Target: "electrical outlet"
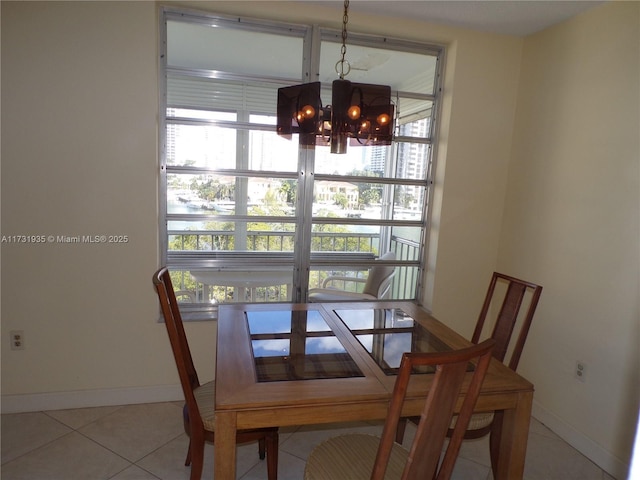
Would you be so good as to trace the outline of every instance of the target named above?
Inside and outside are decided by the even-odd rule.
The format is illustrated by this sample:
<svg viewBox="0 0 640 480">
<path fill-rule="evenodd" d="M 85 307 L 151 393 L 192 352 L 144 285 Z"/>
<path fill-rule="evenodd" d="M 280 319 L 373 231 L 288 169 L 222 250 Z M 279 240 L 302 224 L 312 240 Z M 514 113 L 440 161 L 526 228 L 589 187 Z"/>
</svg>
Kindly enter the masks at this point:
<svg viewBox="0 0 640 480">
<path fill-rule="evenodd" d="M 585 382 L 586 380 L 586 373 L 587 369 L 585 363 L 580 361 L 576 361 L 575 374 L 575 378 L 581 382 Z"/>
<path fill-rule="evenodd" d="M 25 350 L 24 332 L 20 330 L 10 331 L 11 345 L 11 350 Z"/>
</svg>

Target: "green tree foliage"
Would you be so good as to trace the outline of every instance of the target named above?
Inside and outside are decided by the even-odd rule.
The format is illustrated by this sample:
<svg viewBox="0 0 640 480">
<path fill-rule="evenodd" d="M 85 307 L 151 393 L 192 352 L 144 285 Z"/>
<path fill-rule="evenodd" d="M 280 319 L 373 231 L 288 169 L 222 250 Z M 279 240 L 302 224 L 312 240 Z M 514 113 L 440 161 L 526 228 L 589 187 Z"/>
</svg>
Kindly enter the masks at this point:
<svg viewBox="0 0 640 480">
<path fill-rule="evenodd" d="M 379 203 L 382 197 L 383 187 L 381 184 L 377 184 L 360 182 L 358 185 L 359 194 L 358 198 L 359 204 L 359 209 L 369 205 Z M 379 171 L 365 170 L 359 170 L 355 169 L 350 172 L 349 175 L 356 176 L 381 177 L 383 172 Z"/>
<path fill-rule="evenodd" d="M 256 217 L 256 221 L 245 222 L 221 221 L 212 220 L 198 226 L 198 232 L 187 232 L 169 237 L 169 251 L 233 251 L 237 249 L 236 243 L 238 230 L 246 227 L 246 249 L 250 251 L 282 251 L 293 252 L 295 244 L 295 222 L 267 222 L 268 217 L 277 217 L 288 216 L 289 206 L 295 203 L 295 180 L 285 180 L 277 190 L 271 189 L 267 191 L 261 204 L 249 207 L 248 215 Z M 339 252 L 375 252 L 368 241 L 353 233 L 348 226 L 332 224 L 315 224 L 312 229 L 312 251 Z M 208 291 L 203 291 L 204 286 L 198 285 L 187 270 L 170 272 L 176 289 L 198 293 L 198 302 L 203 298 L 212 299 L 216 302 L 232 301 L 234 291 L 233 287 L 217 286 L 207 286 Z M 235 186 L 224 184 L 210 177 L 202 176 L 192 180 L 190 185 L 174 185 L 179 188 L 187 188 L 197 193 L 198 197 L 208 202 L 233 199 Z M 268 301 L 286 297 L 286 286 L 258 288 L 257 297 Z M 361 197 L 367 198 L 371 202 L 379 201 L 380 195 L 375 185 L 361 184 Z M 346 194 L 338 193 L 334 201 L 345 209 L 348 204 Z M 325 210 L 318 214 L 325 217 L 337 217 L 336 213 Z M 217 215 L 216 210 L 207 210 L 208 214 Z M 327 276 L 324 271 L 321 276 Z"/>
<path fill-rule="evenodd" d="M 199 198 L 207 201 L 222 200 L 231 200 L 234 198 L 235 190 L 235 184 L 223 184 L 217 179 L 212 178 L 210 177 L 200 176 L 193 179 L 190 188 L 197 193 Z"/>
<path fill-rule="evenodd" d="M 296 200 L 296 194 L 297 182 L 290 179 L 282 181 L 279 191 L 282 196 L 285 202 L 289 205 L 294 205 Z"/>
<path fill-rule="evenodd" d="M 339 192 L 334 195 L 334 203 L 337 205 L 341 206 L 341 208 L 346 209 L 348 205 L 349 202 L 347 197 L 344 193 L 340 192 Z"/>
</svg>

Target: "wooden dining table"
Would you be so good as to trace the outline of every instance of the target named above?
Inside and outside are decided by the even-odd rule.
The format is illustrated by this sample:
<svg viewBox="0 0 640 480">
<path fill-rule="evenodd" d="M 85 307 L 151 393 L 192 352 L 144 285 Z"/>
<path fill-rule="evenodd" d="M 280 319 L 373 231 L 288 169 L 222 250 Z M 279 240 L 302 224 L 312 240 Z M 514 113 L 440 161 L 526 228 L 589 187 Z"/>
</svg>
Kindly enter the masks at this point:
<svg viewBox="0 0 640 480">
<path fill-rule="evenodd" d="M 468 347 L 470 342 L 413 302 L 380 301 L 376 302 L 290 304 L 229 304 L 219 307 L 217 336 L 214 471 L 216 479 L 236 479 L 236 431 L 243 429 L 385 419 L 395 380 L 395 374 L 403 351 L 439 351 Z M 478 399 L 475 412 L 497 411 L 491 437 L 499 449 L 494 475 L 495 480 L 518 480 L 523 475 L 534 388 L 531 383 L 496 360 L 492 360 Z M 405 416 L 419 416 L 434 376 L 427 371 L 413 374 L 403 410 Z M 455 410 L 460 408 L 466 389 L 464 385 Z"/>
</svg>

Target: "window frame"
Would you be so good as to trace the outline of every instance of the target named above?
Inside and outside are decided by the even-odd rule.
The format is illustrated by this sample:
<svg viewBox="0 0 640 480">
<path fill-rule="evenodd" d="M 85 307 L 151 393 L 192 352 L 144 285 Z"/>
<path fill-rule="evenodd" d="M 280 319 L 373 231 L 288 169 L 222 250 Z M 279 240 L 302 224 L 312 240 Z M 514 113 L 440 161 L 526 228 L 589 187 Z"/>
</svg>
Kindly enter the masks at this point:
<svg viewBox="0 0 640 480">
<path fill-rule="evenodd" d="M 167 178 L 176 169 L 167 164 L 167 126 L 171 123 L 230 126 L 228 122 L 175 117 L 169 119 L 167 115 L 168 102 L 167 74 L 180 73 L 197 78 L 218 78 L 232 81 L 250 79 L 250 76 L 207 70 L 170 67 L 167 63 L 167 20 L 174 20 L 209 26 L 215 23 L 220 23 L 240 29 L 301 37 L 308 54 L 302 59 L 303 70 L 299 79 L 258 77 L 253 80 L 281 85 L 301 83 L 306 79 L 317 77 L 321 42 L 337 41 L 341 36 L 341 31 L 312 25 L 303 25 L 227 16 L 172 7 L 161 7 L 160 12 L 160 44 L 159 81 L 160 85 L 159 112 L 159 238 L 161 263 L 170 267 L 184 268 L 190 266 L 219 268 L 245 259 L 264 267 L 290 264 L 293 268 L 293 284 L 299 286 L 299 291 L 293 293 L 291 299 L 295 301 L 305 300 L 309 285 L 309 272 L 313 269 L 331 268 L 339 261 L 340 265 L 358 270 L 371 266 L 372 258 L 358 255 L 344 256 L 337 260 L 335 252 L 312 252 L 311 245 L 313 233 L 302 228 L 296 228 L 295 243 L 303 246 L 292 253 L 270 253 L 269 258 L 260 258 L 260 252 L 223 252 L 223 256 L 189 252 L 170 252 L 169 245 L 167 198 L 168 193 Z M 416 220 L 378 219 L 373 222 L 365 219 L 350 219 L 349 225 L 375 225 L 387 230 L 386 244 L 390 244 L 390 232 L 393 227 L 419 228 L 421 232 L 418 248 L 420 258 L 411 260 L 399 258 L 393 263 L 400 267 L 412 267 L 415 285 L 413 300 L 419 301 L 427 256 L 433 194 L 432 188 L 437 145 L 437 129 L 442 90 L 442 71 L 445 48 L 438 45 L 350 32 L 348 44 L 418 53 L 436 56 L 435 75 L 432 94 L 393 90 L 392 95 L 398 102 L 400 97 L 431 103 L 428 132 L 425 137 L 395 134 L 390 158 L 397 156 L 398 144 L 426 145 L 429 149 L 424 180 L 390 177 L 336 175 L 314 172 L 315 151 L 299 151 L 299 170 L 294 172 L 184 167 L 178 168 L 182 173 L 232 175 L 271 178 L 275 176 L 297 181 L 302 192 L 313 188 L 314 182 L 331 181 L 382 184 L 390 189 L 397 186 L 411 186 L 424 189 L 421 219 Z M 313 216 L 313 195 L 306 193 L 304 205 L 298 195 L 297 216 L 302 217 L 301 224 L 321 225 L 344 224 L 344 219 Z M 236 121 L 233 128 L 271 131 L 276 129 L 273 125 Z M 268 217 L 273 221 L 292 221 L 289 217 Z M 250 222 L 250 218 L 235 216 L 236 220 Z"/>
</svg>

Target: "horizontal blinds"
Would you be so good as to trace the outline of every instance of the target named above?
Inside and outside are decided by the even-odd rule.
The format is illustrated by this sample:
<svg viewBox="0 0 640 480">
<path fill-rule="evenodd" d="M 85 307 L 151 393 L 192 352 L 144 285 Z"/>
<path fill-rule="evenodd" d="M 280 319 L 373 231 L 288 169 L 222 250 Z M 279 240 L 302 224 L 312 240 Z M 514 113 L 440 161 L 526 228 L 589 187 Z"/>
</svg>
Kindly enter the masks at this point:
<svg viewBox="0 0 640 480">
<path fill-rule="evenodd" d="M 244 82 L 178 75 L 168 75 L 167 80 L 167 107 L 207 109 L 218 111 L 236 111 L 241 110 L 254 113 L 275 115 L 277 100 L 277 85 L 267 85 L 249 82 Z"/>
<path fill-rule="evenodd" d="M 406 108 L 399 112 L 398 121 L 398 125 L 404 125 L 413 122 L 425 119 L 430 118 L 432 114 L 432 110 L 431 105 L 424 102 L 412 101 L 414 102 L 403 102 L 403 107 L 412 107 L 410 108 Z"/>
<path fill-rule="evenodd" d="M 277 101 L 277 86 L 273 85 L 198 77 L 193 77 L 172 74 L 167 77 L 167 99 L 168 107 L 183 108 L 206 109 L 217 111 L 246 111 L 258 114 L 275 114 Z M 400 104 L 401 108 L 398 112 L 399 125 L 430 117 L 431 113 L 431 102 L 418 99 L 402 98 Z M 322 91 L 322 98 L 325 105 L 330 103 L 331 95 L 331 89 L 325 87 Z"/>
</svg>

